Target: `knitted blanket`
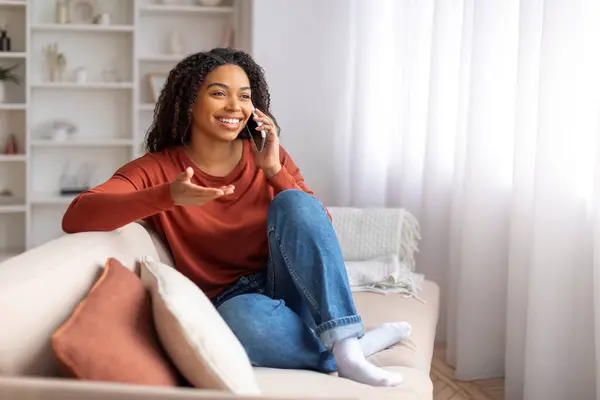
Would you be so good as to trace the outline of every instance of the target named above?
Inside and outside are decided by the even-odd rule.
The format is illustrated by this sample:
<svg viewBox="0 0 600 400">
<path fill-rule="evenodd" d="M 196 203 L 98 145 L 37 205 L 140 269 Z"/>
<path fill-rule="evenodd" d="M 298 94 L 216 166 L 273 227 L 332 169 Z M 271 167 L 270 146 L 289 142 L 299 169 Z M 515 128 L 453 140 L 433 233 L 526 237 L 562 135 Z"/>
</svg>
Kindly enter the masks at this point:
<svg viewBox="0 0 600 400">
<path fill-rule="evenodd" d="M 366 208 L 328 207 L 333 219 L 333 225 L 340 244 L 346 265 L 352 291 L 370 291 L 382 293 L 404 293 L 418 298 L 417 294 L 421 289 L 424 276 L 415 272 L 415 254 L 418 250 L 418 243 L 421 238 L 418 220 L 403 208 Z"/>
<path fill-rule="evenodd" d="M 400 260 L 412 270 L 416 269 L 414 255 L 418 250 L 418 243 L 421 238 L 419 224 L 415 217 L 403 208 L 370 208 L 328 207 L 333 219 L 333 223 L 342 251 L 345 261 L 361 261 L 394 254 L 398 255 Z"/>
</svg>

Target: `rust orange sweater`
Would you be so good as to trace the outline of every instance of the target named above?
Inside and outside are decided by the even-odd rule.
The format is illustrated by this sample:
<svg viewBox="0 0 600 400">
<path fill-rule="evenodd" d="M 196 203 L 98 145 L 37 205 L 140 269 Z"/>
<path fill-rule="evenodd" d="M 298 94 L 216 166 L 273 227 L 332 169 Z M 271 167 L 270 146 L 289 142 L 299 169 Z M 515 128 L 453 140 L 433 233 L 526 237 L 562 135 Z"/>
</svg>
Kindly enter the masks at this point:
<svg viewBox="0 0 600 400">
<path fill-rule="evenodd" d="M 66 233 L 113 230 L 135 221 L 144 219 L 158 232 L 170 247 L 176 268 L 199 286 L 211 298 L 244 275 L 264 268 L 267 263 L 268 253 L 266 223 L 268 206 L 276 194 L 287 189 L 297 189 L 313 194 L 307 187 L 299 170 L 285 150 L 280 146 L 280 157 L 282 168 L 279 173 L 269 180 L 255 164 L 249 142 L 244 140 L 242 159 L 230 174 L 224 177 L 215 177 L 202 172 L 187 155 L 182 147 L 168 149 L 161 153 L 151 153 L 134 160 L 122 167 L 106 182 L 81 194 L 73 200 L 63 218 L 62 227 Z M 218 187 L 230 184 L 235 185 L 235 192 L 200 206 L 174 206 L 169 185 L 188 165 L 194 169 L 193 183 L 203 186 Z"/>
</svg>

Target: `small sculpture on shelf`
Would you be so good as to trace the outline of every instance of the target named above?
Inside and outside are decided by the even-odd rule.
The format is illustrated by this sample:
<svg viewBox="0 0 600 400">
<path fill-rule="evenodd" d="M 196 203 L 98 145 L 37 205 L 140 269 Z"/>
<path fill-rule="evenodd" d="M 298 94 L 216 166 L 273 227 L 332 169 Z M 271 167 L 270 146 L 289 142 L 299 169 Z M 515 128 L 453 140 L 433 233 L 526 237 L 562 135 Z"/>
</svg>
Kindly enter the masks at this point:
<svg viewBox="0 0 600 400">
<path fill-rule="evenodd" d="M 53 43 L 44 47 L 43 51 L 46 59 L 47 65 L 49 69 L 49 77 L 51 82 L 58 81 L 62 81 L 67 62 L 66 57 L 63 53 L 58 51 L 58 43 Z"/>
<path fill-rule="evenodd" d="M 39 129 L 41 130 L 41 137 L 46 140 L 58 141 L 62 141 L 71 140 L 77 135 L 78 129 L 75 124 L 68 120 L 60 119 L 56 119 L 58 120 L 49 121 L 42 124 Z"/>
<path fill-rule="evenodd" d="M 15 203 L 15 197 L 13 193 L 10 189 L 6 188 L 0 190 L 0 203 L 3 204 L 10 204 Z"/>
<path fill-rule="evenodd" d="M 109 13 L 102 13 L 97 15 L 96 15 L 94 19 L 94 23 L 98 25 L 102 25 L 106 26 L 111 25 L 112 21 L 112 15 Z"/>
<path fill-rule="evenodd" d="M 87 68 L 83 67 L 79 67 L 75 69 L 74 74 L 75 82 L 82 84 L 87 82 L 88 78 Z"/>
<path fill-rule="evenodd" d="M 91 177 L 94 168 L 92 165 L 85 163 L 81 166 L 75 174 L 70 174 L 70 163 L 68 160 L 63 166 L 63 171 L 60 178 L 60 195 L 65 196 L 70 196 L 78 194 L 89 189 Z"/>
<path fill-rule="evenodd" d="M 86 24 L 95 23 L 95 20 L 99 14 L 98 8 L 98 4 L 96 0 L 56 0 L 56 22 L 59 24 L 75 23 L 76 24 Z"/>
<path fill-rule="evenodd" d="M 17 142 L 16 137 L 14 134 L 10 134 L 5 143 L 5 144 L 3 152 L 5 155 L 14 155 L 19 153 L 19 148 Z"/>
</svg>

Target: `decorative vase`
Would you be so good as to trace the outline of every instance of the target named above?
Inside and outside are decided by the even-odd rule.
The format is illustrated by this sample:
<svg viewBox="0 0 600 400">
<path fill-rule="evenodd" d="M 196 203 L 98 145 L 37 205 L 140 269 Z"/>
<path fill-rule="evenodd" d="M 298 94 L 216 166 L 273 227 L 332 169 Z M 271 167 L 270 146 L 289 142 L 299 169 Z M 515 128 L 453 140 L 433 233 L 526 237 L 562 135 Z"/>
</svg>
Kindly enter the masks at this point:
<svg viewBox="0 0 600 400">
<path fill-rule="evenodd" d="M 7 155 L 11 155 L 18 154 L 18 150 L 16 138 L 14 134 L 11 134 L 7 140 L 6 141 L 4 149 L 4 154 Z"/>
<path fill-rule="evenodd" d="M 0 81 L 0 103 L 3 103 L 5 100 L 5 83 L 4 81 Z"/>
<path fill-rule="evenodd" d="M 178 31 L 174 31 L 171 33 L 169 45 L 170 54 L 174 55 L 178 55 L 182 54 L 183 50 L 182 38 Z"/>
<path fill-rule="evenodd" d="M 75 81 L 78 83 L 82 84 L 87 82 L 87 72 L 86 68 L 82 67 L 80 67 L 75 70 Z"/>
<path fill-rule="evenodd" d="M 64 24 L 68 23 L 68 18 L 69 20 L 68 14 L 69 12 L 67 2 L 64 0 L 58 0 L 56 4 L 56 23 L 60 24 Z"/>
</svg>

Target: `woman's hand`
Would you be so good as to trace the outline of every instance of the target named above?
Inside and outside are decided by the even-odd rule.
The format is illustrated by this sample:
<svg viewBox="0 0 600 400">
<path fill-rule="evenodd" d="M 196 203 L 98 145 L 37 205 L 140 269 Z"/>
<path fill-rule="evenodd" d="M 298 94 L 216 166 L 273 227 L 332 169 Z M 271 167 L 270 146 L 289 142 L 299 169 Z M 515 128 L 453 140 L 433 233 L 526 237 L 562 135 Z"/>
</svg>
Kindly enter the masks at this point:
<svg viewBox="0 0 600 400">
<path fill-rule="evenodd" d="M 204 187 L 191 183 L 191 179 L 194 173 L 192 168 L 188 167 L 185 171 L 180 174 L 170 185 L 171 196 L 175 205 L 182 206 L 196 206 L 204 204 L 219 197 L 234 193 L 234 186 L 232 185 L 225 186 L 218 188 L 210 188 Z"/>
<path fill-rule="evenodd" d="M 266 141 L 264 150 L 261 152 L 255 152 L 255 163 L 263 170 L 268 180 L 278 173 L 281 168 L 281 165 L 279 157 L 279 140 L 277 128 L 272 119 L 261 111 L 256 109 L 257 118 L 254 118 L 254 120 L 263 124 L 256 129 L 259 131 L 266 131 Z"/>
</svg>

